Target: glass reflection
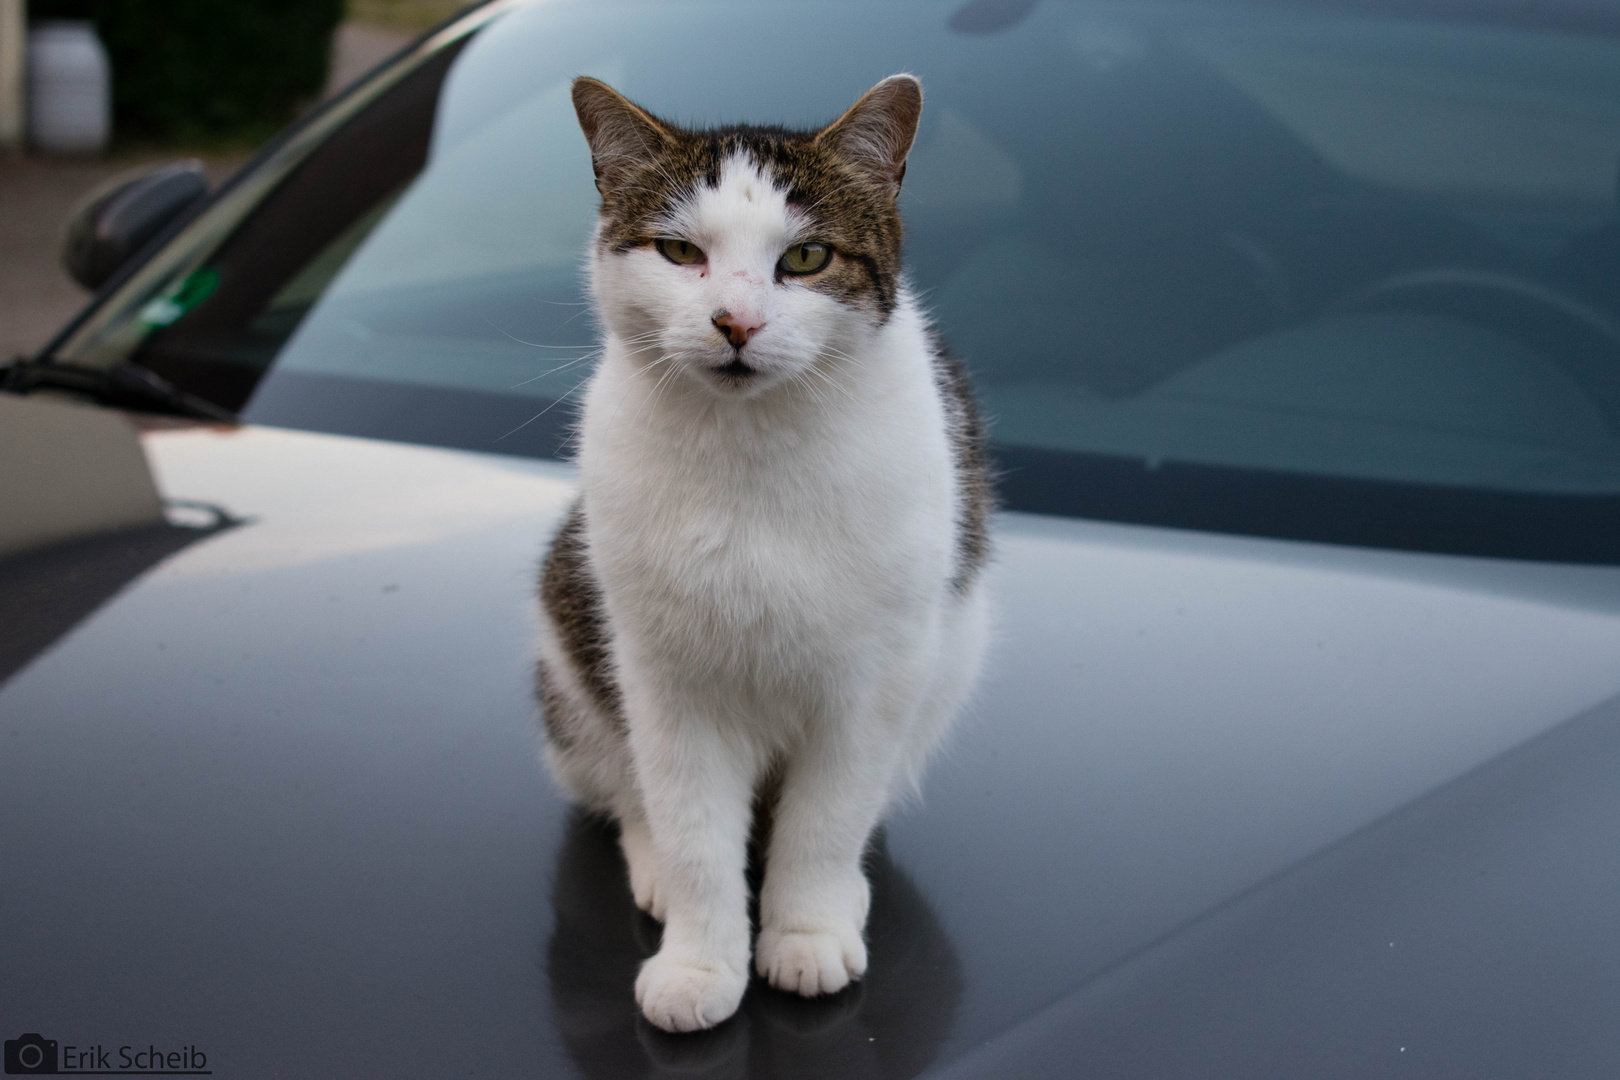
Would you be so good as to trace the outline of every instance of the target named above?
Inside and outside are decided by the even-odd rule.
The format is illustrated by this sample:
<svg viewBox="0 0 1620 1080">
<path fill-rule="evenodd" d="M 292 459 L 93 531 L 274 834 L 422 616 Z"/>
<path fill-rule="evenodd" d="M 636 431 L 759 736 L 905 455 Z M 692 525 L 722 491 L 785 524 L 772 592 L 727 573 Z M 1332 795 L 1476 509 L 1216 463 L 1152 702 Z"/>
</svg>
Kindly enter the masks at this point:
<svg viewBox="0 0 1620 1080">
<path fill-rule="evenodd" d="M 614 1078 L 680 1076 L 697 1078 L 787 1077 L 894 1078 L 915 1076 L 931 1062 L 951 1028 L 961 994 L 962 978 L 958 957 L 928 903 L 888 855 L 880 830 L 867 861 L 874 898 L 867 932 L 870 964 L 866 978 L 838 995 L 811 1001 L 780 992 L 755 979 L 737 1015 L 711 1032 L 673 1037 L 653 1028 L 638 1015 L 632 988 L 640 964 L 658 948 L 659 924 L 635 908 L 613 826 L 576 811 L 560 848 L 553 898 L 556 922 L 547 957 L 554 1022 L 572 1059 L 586 1077 Z"/>
</svg>

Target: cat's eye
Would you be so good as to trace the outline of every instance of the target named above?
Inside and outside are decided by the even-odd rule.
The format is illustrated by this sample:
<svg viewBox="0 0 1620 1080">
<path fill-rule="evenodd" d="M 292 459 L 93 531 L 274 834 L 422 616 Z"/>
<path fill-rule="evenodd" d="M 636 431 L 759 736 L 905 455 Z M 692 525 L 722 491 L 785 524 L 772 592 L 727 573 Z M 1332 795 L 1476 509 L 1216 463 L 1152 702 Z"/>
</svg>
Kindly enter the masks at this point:
<svg viewBox="0 0 1620 1080">
<path fill-rule="evenodd" d="M 679 265 L 694 265 L 702 262 L 706 259 L 703 251 L 695 245 L 684 240 L 672 238 L 660 238 L 655 241 L 655 247 L 666 258 Z"/>
<path fill-rule="evenodd" d="M 807 242 L 793 245 L 783 255 L 780 261 L 780 267 L 786 274 L 799 275 L 815 273 L 823 268 L 830 258 L 831 250 L 826 244 Z"/>
</svg>

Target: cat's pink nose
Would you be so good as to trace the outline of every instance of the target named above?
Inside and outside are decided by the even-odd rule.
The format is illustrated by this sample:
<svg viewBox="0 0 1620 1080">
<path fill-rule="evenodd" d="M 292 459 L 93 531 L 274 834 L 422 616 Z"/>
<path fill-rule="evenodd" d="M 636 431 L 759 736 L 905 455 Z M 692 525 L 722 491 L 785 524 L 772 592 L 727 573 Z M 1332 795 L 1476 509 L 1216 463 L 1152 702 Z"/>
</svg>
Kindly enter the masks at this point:
<svg viewBox="0 0 1620 1080">
<path fill-rule="evenodd" d="M 723 310 L 713 317 L 712 322 L 734 347 L 741 348 L 764 324 L 763 319 L 757 316 L 747 315 L 735 315 L 728 311 Z"/>
</svg>

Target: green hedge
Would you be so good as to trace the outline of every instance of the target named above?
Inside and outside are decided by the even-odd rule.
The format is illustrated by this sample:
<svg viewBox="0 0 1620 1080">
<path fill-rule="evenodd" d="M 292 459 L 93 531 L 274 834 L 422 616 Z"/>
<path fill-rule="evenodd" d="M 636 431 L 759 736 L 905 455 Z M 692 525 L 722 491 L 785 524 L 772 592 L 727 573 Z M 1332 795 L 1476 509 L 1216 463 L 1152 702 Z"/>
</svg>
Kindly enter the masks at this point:
<svg viewBox="0 0 1620 1080">
<path fill-rule="evenodd" d="M 115 130 L 120 137 L 180 141 L 261 137 L 282 126 L 321 92 L 328 74 L 332 34 L 343 14 L 344 0 L 28 0 L 29 18 L 93 18 L 112 61 Z"/>
</svg>

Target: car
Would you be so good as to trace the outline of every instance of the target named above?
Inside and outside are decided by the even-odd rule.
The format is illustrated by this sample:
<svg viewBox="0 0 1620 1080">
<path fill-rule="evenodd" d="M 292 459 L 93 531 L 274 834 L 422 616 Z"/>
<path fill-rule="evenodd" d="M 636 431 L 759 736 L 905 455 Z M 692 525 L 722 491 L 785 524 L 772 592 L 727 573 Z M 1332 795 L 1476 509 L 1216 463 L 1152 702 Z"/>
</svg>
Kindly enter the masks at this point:
<svg viewBox="0 0 1620 1080">
<path fill-rule="evenodd" d="M 97 293 L 41 353 L 8 366 L 0 399 L 0 1002 L 9 1071 L 154 1069 L 233 1076 L 919 1077 L 1614 1076 L 1620 1067 L 1620 8 L 1600 3 L 914 1 L 886 4 L 495 2 L 453 18 L 282 135 L 214 193 L 182 165 L 92 200 L 69 230 L 68 265 Z M 669 1036 L 639 1019 L 630 987 L 660 928 L 635 908 L 611 828 L 573 809 L 539 764 L 534 678 L 537 562 L 574 494 L 571 411 L 597 338 L 581 274 L 595 207 L 588 153 L 568 102 L 570 79 L 596 74 L 656 113 L 683 121 L 823 124 L 881 76 L 918 74 L 927 104 L 902 191 L 909 273 L 974 380 L 990 425 L 1001 493 L 991 580 L 1000 613 L 986 679 L 914 803 L 897 808 L 872 841 L 868 976 L 839 995 L 806 1001 L 754 981 L 737 1016 L 709 1033 Z"/>
</svg>

